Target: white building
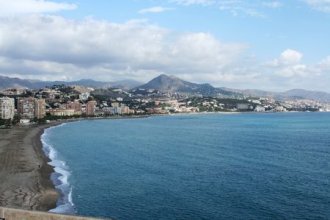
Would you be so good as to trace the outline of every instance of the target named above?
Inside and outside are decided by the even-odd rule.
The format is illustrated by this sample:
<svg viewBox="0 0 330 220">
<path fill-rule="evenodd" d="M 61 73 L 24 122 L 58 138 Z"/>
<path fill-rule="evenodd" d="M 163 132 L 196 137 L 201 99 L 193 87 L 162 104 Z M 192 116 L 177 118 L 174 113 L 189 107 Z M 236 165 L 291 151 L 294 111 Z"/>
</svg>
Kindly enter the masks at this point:
<svg viewBox="0 0 330 220">
<path fill-rule="evenodd" d="M 88 92 L 83 92 L 85 93 L 81 93 L 79 96 L 79 99 L 84 101 L 88 100 L 89 96 L 90 98 L 90 93 Z"/>
<path fill-rule="evenodd" d="M 132 113 L 132 110 L 127 106 L 123 105 L 123 106 L 110 107 L 106 107 L 102 108 L 102 111 L 105 113 L 103 114 L 113 115 L 117 115 L 128 114 Z M 134 111 L 133 112 L 134 114 Z"/>
<path fill-rule="evenodd" d="M 278 112 L 283 112 L 287 110 L 282 106 L 276 106 L 276 108 L 274 110 Z"/>
<path fill-rule="evenodd" d="M 257 112 L 265 112 L 265 107 L 259 105 L 255 107 L 254 111 Z"/>
<path fill-rule="evenodd" d="M 41 119 L 45 117 L 46 113 L 45 111 L 46 105 L 45 99 L 37 99 L 33 97 L 28 97 L 26 98 L 18 98 L 17 109 L 18 114 L 22 117 L 21 118 L 27 119 L 31 119 L 36 118 Z"/>
<path fill-rule="evenodd" d="M 0 98 L 0 118 L 3 119 L 12 119 L 14 118 L 15 110 L 15 103 L 13 98 L 3 97 L 4 98 Z"/>
</svg>

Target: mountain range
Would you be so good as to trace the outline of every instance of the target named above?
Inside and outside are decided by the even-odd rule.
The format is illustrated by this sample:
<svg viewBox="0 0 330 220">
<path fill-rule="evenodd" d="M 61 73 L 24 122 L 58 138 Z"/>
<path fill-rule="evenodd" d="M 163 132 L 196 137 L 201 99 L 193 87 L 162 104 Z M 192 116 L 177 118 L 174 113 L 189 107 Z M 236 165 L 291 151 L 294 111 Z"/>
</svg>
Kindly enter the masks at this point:
<svg viewBox="0 0 330 220">
<path fill-rule="evenodd" d="M 76 81 L 69 81 L 71 82 L 63 81 L 48 81 L 32 80 L 16 78 L 12 78 L 3 76 L 0 76 L 0 90 L 2 89 L 13 88 L 20 88 L 37 89 L 47 87 L 45 86 L 59 85 L 63 84 L 69 86 L 77 85 L 86 87 L 97 88 L 104 88 L 113 87 L 125 89 L 129 90 L 130 89 L 136 87 L 136 86 L 141 85 L 141 83 L 133 80 L 123 80 L 119 81 L 111 82 L 96 81 L 91 79 L 83 79 Z"/>
<path fill-rule="evenodd" d="M 199 84 L 186 81 L 174 76 L 170 76 L 163 74 L 151 80 L 145 84 L 132 80 L 125 80 L 113 82 L 105 82 L 88 79 L 84 79 L 77 81 L 73 81 L 69 82 L 65 81 L 47 81 L 31 80 L 1 76 L 0 77 L 0 90 L 8 88 L 22 88 L 37 89 L 49 86 L 61 84 L 71 86 L 76 85 L 95 88 L 105 88 L 112 87 L 121 88 L 126 90 L 135 89 L 155 89 L 167 93 L 177 93 L 195 95 L 226 97 L 272 97 L 278 100 L 306 99 L 324 102 L 330 102 L 330 94 L 325 92 L 317 91 L 312 91 L 301 89 L 294 89 L 283 92 L 275 92 L 259 90 L 243 90 L 227 88 L 223 87 L 217 88 L 209 84 Z"/>
<path fill-rule="evenodd" d="M 174 76 L 170 76 L 163 74 L 142 85 L 137 87 L 136 89 L 154 89 L 167 93 L 177 93 L 197 95 L 210 96 L 214 96 L 233 97 L 242 96 L 242 95 L 236 92 L 232 91 L 228 91 L 221 88 L 216 88 L 212 86 L 209 84 L 201 84 L 193 83 L 186 81 Z"/>
<path fill-rule="evenodd" d="M 275 92 L 259 90 L 243 90 L 227 88 L 223 87 L 219 88 L 214 87 L 209 84 L 198 84 L 185 81 L 178 78 L 174 76 L 168 76 L 163 74 L 153 79 L 147 83 L 136 88 L 139 89 L 156 89 L 160 91 L 165 92 L 176 93 L 174 92 L 193 94 L 200 94 L 204 96 L 213 96 L 234 97 L 238 97 L 242 96 L 247 97 L 271 97 L 277 100 L 281 100 L 306 99 L 318 101 L 323 102 L 330 102 L 330 94 L 325 92 L 317 91 L 312 91 L 300 89 L 294 89 L 283 92 Z"/>
<path fill-rule="evenodd" d="M 315 91 L 300 89 L 292 89 L 287 91 L 281 92 L 275 92 L 260 90 L 255 90 L 251 89 L 243 90 L 226 88 L 222 88 L 225 90 L 240 93 L 244 95 L 246 97 L 271 97 L 277 100 L 298 100 L 305 99 L 323 102 L 329 102 L 330 104 L 330 93 L 319 91 Z"/>
</svg>

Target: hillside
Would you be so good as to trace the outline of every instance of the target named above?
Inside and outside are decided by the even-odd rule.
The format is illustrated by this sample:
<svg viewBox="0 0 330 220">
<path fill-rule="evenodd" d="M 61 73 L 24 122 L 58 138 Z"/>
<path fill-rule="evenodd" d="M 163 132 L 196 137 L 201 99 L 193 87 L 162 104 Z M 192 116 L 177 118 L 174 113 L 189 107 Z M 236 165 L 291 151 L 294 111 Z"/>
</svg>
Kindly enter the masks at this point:
<svg viewBox="0 0 330 220">
<path fill-rule="evenodd" d="M 89 79 L 84 79 L 76 81 L 66 82 L 68 81 L 47 81 L 31 80 L 1 76 L 0 77 L 0 90 L 8 88 L 20 88 L 37 89 L 49 86 L 63 84 L 69 86 L 74 85 L 95 88 L 95 89 L 102 88 L 121 88 L 125 90 L 136 89 L 153 89 L 167 93 L 180 93 L 194 96 L 197 95 L 223 97 L 243 97 L 241 96 L 250 97 L 271 97 L 278 100 L 289 100 L 306 99 L 324 102 L 330 102 L 330 93 L 319 91 L 312 91 L 301 89 L 294 89 L 283 92 L 275 92 L 251 89 L 245 90 L 221 87 L 222 88 L 216 88 L 209 84 L 199 84 L 186 81 L 174 76 L 170 76 L 163 74 L 142 85 L 142 83 L 132 80 L 125 80 L 110 82 L 97 81 Z"/>
<path fill-rule="evenodd" d="M 153 79 L 147 83 L 136 88 L 134 89 L 154 89 L 158 90 L 162 92 L 175 93 L 182 93 L 194 95 L 213 96 L 239 96 L 240 94 L 234 92 L 228 91 L 226 91 L 220 88 L 216 88 L 214 87 L 209 84 L 200 84 L 188 82 L 174 76 L 170 76 L 163 74 Z"/>
</svg>

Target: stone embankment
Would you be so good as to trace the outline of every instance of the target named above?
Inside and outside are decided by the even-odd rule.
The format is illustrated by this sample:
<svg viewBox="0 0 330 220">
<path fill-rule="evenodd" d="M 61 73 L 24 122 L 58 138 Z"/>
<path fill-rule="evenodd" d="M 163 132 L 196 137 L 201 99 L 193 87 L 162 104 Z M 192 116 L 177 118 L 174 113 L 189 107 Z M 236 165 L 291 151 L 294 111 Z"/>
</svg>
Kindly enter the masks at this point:
<svg viewBox="0 0 330 220">
<path fill-rule="evenodd" d="M 60 215 L 51 213 L 47 213 L 31 211 L 20 210 L 16 209 L 2 208 L 0 206 L 0 220 L 98 220 L 94 218 L 80 217 L 74 216 Z"/>
</svg>

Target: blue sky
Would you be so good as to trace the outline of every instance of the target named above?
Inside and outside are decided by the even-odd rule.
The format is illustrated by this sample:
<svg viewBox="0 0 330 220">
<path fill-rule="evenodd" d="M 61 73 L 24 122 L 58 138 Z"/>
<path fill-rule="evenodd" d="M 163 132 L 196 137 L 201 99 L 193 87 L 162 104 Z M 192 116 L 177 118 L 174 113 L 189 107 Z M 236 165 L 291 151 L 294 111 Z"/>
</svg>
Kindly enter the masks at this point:
<svg viewBox="0 0 330 220">
<path fill-rule="evenodd" d="M 237 3 L 237 7 L 242 7 L 242 9 L 218 9 L 221 7 L 217 3 L 202 5 L 204 4 L 191 4 L 189 5 L 179 4 L 174 1 L 154 0 L 122 0 L 118 1 L 112 0 L 99 0 L 93 1 L 83 0 L 81 1 L 70 1 L 78 6 L 77 10 L 62 12 L 63 16 L 76 19 L 82 19 L 87 16 L 110 21 L 120 23 L 135 19 L 140 20 L 148 20 L 150 23 L 176 31 L 181 32 L 204 32 L 211 33 L 221 40 L 228 42 L 239 42 L 247 44 L 251 48 L 251 52 L 264 58 L 270 58 L 276 56 L 284 50 L 288 48 L 294 48 L 304 53 L 306 62 L 315 62 L 329 54 L 329 49 L 326 44 L 330 36 L 330 13 L 325 13 L 302 0 L 278 1 L 255 0 L 249 1 L 231 1 L 234 2 L 246 2 L 244 3 Z M 149 9 L 155 7 L 161 7 L 165 11 L 157 13 L 138 13 L 144 9 Z M 248 14 L 243 10 L 251 10 L 255 12 L 255 15 Z"/>
<path fill-rule="evenodd" d="M 0 74 L 3 75 L 37 79 L 53 79 L 72 80 L 84 78 L 93 78 L 99 80 L 118 80 L 130 78 L 141 81 L 146 81 L 162 73 L 173 75 L 195 82 L 207 82 L 217 86 L 265 89 L 278 91 L 294 88 L 303 88 L 330 91 L 328 87 L 330 80 L 330 4 L 329 0 L 208 0 L 98 0 L 92 1 L 80 0 L 15 0 L 17 1 L 0 0 L 1 7 L 0 12 Z"/>
</svg>

